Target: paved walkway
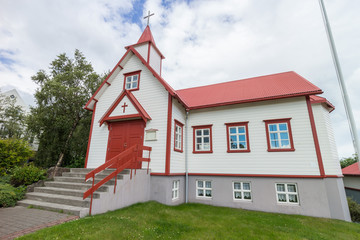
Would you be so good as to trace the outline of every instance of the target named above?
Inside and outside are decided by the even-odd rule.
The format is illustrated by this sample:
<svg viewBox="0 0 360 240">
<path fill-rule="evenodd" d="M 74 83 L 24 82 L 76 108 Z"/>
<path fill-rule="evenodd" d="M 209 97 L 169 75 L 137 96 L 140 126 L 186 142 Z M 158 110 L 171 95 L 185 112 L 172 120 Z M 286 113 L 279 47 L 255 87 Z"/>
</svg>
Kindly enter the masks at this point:
<svg viewBox="0 0 360 240">
<path fill-rule="evenodd" d="M 78 219 L 78 216 L 74 216 L 66 214 L 48 211 L 36 209 L 32 209 L 19 206 L 8 208 L 0 208 L 0 239 L 12 239 L 38 230 L 44 228 L 51 226 L 60 224 L 71 220 Z"/>
</svg>

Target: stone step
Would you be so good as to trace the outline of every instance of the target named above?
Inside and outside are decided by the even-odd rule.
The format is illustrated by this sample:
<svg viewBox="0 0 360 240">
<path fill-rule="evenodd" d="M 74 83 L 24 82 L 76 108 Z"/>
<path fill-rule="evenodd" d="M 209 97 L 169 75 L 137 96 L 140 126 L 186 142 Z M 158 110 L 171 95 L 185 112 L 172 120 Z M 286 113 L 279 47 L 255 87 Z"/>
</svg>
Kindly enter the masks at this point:
<svg viewBox="0 0 360 240">
<path fill-rule="evenodd" d="M 27 207 L 31 206 L 32 207 L 47 210 L 55 211 L 74 215 L 81 217 L 86 217 L 89 213 L 89 208 L 87 208 L 72 206 L 68 205 L 60 204 L 45 202 L 36 201 L 36 200 L 25 199 L 17 202 L 17 205 Z"/>
<path fill-rule="evenodd" d="M 79 173 L 88 173 L 93 170 L 95 169 L 93 168 L 70 168 L 70 172 Z"/>
<path fill-rule="evenodd" d="M 34 190 L 34 192 L 39 192 L 53 194 L 64 195 L 68 196 L 81 197 L 82 199 L 84 192 L 84 190 L 76 190 L 63 188 L 45 187 L 35 187 Z M 99 198 L 100 196 L 101 195 L 97 192 L 94 192 L 93 197 L 94 198 Z"/>
<path fill-rule="evenodd" d="M 26 198 L 32 200 L 47 202 L 61 204 L 73 206 L 82 207 L 86 208 L 90 206 L 90 199 L 88 198 L 84 200 L 83 199 L 82 197 L 78 197 L 62 195 L 45 193 L 37 192 L 32 192 L 30 193 L 26 193 Z"/>
<path fill-rule="evenodd" d="M 89 189 L 92 185 L 93 184 L 77 183 L 62 182 L 52 181 L 46 181 L 45 184 L 46 187 L 61 188 L 71 189 L 80 190 L 84 190 L 84 192 Z M 99 192 L 106 192 L 108 191 L 108 187 L 107 185 L 103 185 L 98 189 L 96 190 Z"/>
<path fill-rule="evenodd" d="M 85 179 L 86 173 L 77 173 L 67 172 L 62 174 L 63 177 L 73 177 Z M 97 174 L 95 178 L 98 179 L 102 179 L 108 176 L 109 175 L 98 173 L 100 174 Z M 117 175 L 117 179 L 123 179 L 124 175 L 125 174 L 120 173 Z M 91 177 L 90 179 L 92 179 Z"/>
<path fill-rule="evenodd" d="M 54 177 L 54 180 L 57 182 L 62 182 L 79 183 L 83 183 L 92 184 L 92 179 L 90 179 L 86 182 L 85 183 L 84 178 L 72 177 Z M 114 179 L 110 179 L 109 181 L 104 184 L 105 185 L 113 185 L 115 184 L 115 180 Z M 101 181 L 103 179 L 99 179 L 95 178 L 95 184 Z"/>
</svg>

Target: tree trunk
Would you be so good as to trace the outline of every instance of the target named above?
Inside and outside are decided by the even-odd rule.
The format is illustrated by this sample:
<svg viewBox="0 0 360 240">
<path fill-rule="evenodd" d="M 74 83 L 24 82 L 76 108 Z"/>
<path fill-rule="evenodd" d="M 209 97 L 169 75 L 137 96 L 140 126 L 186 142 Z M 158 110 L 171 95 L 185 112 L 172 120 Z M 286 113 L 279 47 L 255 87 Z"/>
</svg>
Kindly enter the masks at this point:
<svg viewBox="0 0 360 240">
<path fill-rule="evenodd" d="M 53 179 L 55 177 L 59 167 L 60 167 L 63 161 L 64 155 L 69 143 L 72 136 L 80 120 L 80 119 L 79 115 L 74 122 L 72 127 L 69 133 L 65 143 L 63 149 L 60 154 L 59 157 L 57 164 L 56 164 L 53 172 L 51 178 Z"/>
</svg>

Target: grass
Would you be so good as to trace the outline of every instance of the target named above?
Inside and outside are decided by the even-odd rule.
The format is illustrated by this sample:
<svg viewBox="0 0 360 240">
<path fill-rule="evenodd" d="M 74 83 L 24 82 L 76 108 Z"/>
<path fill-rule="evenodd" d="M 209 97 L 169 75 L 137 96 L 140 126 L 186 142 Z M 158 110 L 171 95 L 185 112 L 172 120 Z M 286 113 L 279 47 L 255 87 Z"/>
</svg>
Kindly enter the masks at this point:
<svg viewBox="0 0 360 240">
<path fill-rule="evenodd" d="M 126 208 L 103 214 L 84 218 L 41 230 L 35 233 L 24 236 L 19 239 L 347 239 L 360 239 L 360 224 L 352 223 L 336 220 L 295 215 L 289 215 L 251 211 L 221 207 L 217 207 L 199 204 L 185 204 L 177 206 L 166 206 L 153 201 L 134 205 Z"/>
</svg>

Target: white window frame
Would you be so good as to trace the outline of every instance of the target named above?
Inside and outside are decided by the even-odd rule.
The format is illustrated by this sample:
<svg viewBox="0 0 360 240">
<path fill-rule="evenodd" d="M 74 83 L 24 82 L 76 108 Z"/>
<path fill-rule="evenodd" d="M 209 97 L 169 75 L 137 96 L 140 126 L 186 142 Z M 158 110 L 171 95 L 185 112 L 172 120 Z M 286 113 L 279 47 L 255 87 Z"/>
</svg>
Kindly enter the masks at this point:
<svg viewBox="0 0 360 240">
<path fill-rule="evenodd" d="M 280 122 L 278 123 L 269 123 L 268 126 L 269 135 L 270 147 L 272 149 L 290 149 L 292 145 L 291 144 L 290 134 L 289 130 L 289 126 L 287 122 Z M 285 139 L 281 138 L 281 133 L 286 133 L 288 137 L 289 138 Z M 286 130 L 280 130 L 280 124 L 285 124 L 286 126 Z M 277 129 L 276 131 L 272 131 L 270 126 L 272 125 L 276 125 Z M 282 141 L 287 141 L 289 142 L 288 146 L 284 145 L 282 145 Z M 272 138 L 272 134 L 276 134 L 277 135 L 277 139 L 273 140 Z M 276 142 L 274 141 L 278 142 L 279 146 L 274 146 L 273 147 L 272 142 Z"/>
<path fill-rule="evenodd" d="M 209 128 L 204 128 L 200 129 L 195 129 L 195 152 L 208 152 L 212 150 L 211 147 L 211 129 Z M 209 142 L 207 143 L 204 142 L 204 139 L 207 138 L 209 139 Z M 198 138 L 201 139 L 201 143 L 198 143 L 197 140 Z M 205 131 L 207 130 L 209 134 L 204 134 L 204 130 Z M 201 132 L 201 135 L 197 135 L 198 132 Z M 200 147 L 200 149 L 197 148 L 198 144 Z M 205 146 L 209 148 L 205 149 Z"/>
<path fill-rule="evenodd" d="M 196 180 L 196 197 L 199 198 L 208 199 L 212 199 L 213 194 L 212 193 L 212 181 L 210 180 Z M 202 190 L 203 192 L 203 196 L 199 196 L 199 190 Z M 206 196 L 206 191 L 210 191 L 210 195 L 212 196 Z M 210 182 L 210 187 L 206 187 L 206 182 Z M 203 187 L 199 187 L 199 182 L 202 182 Z"/>
<path fill-rule="evenodd" d="M 174 144 L 174 150 L 177 151 L 182 152 L 183 150 L 183 124 L 176 120 L 175 121 L 175 127 Z"/>
<path fill-rule="evenodd" d="M 179 198 L 179 192 L 180 180 L 174 180 L 172 183 L 172 198 L 173 202 L 174 200 L 178 200 Z"/>
<path fill-rule="evenodd" d="M 251 184 L 251 182 L 234 181 L 232 182 L 233 194 L 233 200 L 236 201 L 252 201 Z M 244 197 L 244 193 L 250 193 L 250 199 L 245 199 Z M 250 189 L 248 190 L 243 188 L 244 183 L 247 184 L 249 184 Z M 240 193 L 241 197 L 241 199 L 235 198 L 235 194 L 237 193 Z M 240 185 L 240 189 L 236 189 L 235 186 L 236 183 L 239 183 Z"/>
<path fill-rule="evenodd" d="M 230 144 L 229 148 L 230 152 L 232 150 L 246 150 L 248 149 L 247 144 L 246 127 L 245 125 L 241 126 L 229 126 L 229 133 L 228 131 L 229 136 L 229 140 Z M 239 136 L 244 136 L 245 138 L 245 143 L 244 148 L 241 148 L 240 145 Z M 231 137 L 234 136 L 236 137 L 236 148 L 232 148 L 232 142 Z M 235 128 L 236 130 L 236 132 L 235 133 L 231 133 L 231 128 Z M 244 132 L 243 133 L 239 133 L 239 128 L 243 128 L 244 130 Z"/>
<path fill-rule="evenodd" d="M 125 89 L 128 90 L 138 89 L 139 85 L 139 76 L 140 78 L 139 74 L 133 74 L 135 75 L 130 75 L 125 77 Z M 133 83 L 136 83 L 136 87 L 133 87 Z M 134 80 L 135 76 L 138 79 Z M 128 84 L 130 84 L 130 86 L 128 89 Z M 127 80 L 130 79 L 130 81 Z"/>
<path fill-rule="evenodd" d="M 276 197 L 278 205 L 279 204 L 284 204 L 299 205 L 300 199 L 299 201 L 299 196 L 297 184 L 295 183 L 275 183 Z M 290 202 L 289 197 L 289 195 L 296 195 L 297 202 Z M 295 187 L 295 192 L 292 192 L 288 191 L 288 185 L 294 185 Z M 278 191 L 278 190 L 277 186 L 281 184 L 285 186 L 285 191 Z M 285 195 L 286 199 L 286 201 L 279 201 L 279 194 Z"/>
</svg>

